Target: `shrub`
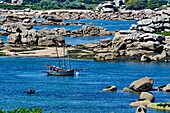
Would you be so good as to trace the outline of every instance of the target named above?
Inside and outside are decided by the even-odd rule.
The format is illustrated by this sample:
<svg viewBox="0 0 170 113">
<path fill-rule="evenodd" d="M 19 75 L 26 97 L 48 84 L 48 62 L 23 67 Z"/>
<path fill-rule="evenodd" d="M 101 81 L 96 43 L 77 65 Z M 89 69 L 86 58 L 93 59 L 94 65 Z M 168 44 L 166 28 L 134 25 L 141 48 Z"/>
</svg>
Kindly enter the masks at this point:
<svg viewBox="0 0 170 113">
<path fill-rule="evenodd" d="M 18 108 L 14 109 L 10 111 L 4 111 L 1 109 L 0 108 L 0 113 L 42 113 L 44 111 L 42 109 L 38 108 L 30 108 L 32 109 L 26 108 Z"/>
<path fill-rule="evenodd" d="M 160 34 L 166 36 L 170 36 L 170 32 L 158 32 L 155 34 Z"/>
</svg>

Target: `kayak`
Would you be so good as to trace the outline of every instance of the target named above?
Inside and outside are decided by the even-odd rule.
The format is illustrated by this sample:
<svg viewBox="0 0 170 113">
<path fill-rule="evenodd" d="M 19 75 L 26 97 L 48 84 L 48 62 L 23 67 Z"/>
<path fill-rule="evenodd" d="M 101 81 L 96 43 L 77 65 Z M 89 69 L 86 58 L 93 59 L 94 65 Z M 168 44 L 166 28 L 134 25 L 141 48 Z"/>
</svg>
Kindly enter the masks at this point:
<svg viewBox="0 0 170 113">
<path fill-rule="evenodd" d="M 151 103 L 147 105 L 148 108 L 157 109 L 157 110 L 170 111 L 170 102 L 159 102 L 155 103 Z"/>
</svg>

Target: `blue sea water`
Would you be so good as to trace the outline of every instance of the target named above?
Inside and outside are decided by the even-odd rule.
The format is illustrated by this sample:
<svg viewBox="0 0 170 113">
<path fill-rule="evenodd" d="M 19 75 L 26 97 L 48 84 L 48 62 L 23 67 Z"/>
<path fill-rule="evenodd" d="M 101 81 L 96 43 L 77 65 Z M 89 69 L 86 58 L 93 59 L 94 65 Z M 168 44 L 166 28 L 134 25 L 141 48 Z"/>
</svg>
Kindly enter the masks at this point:
<svg viewBox="0 0 170 113">
<path fill-rule="evenodd" d="M 139 99 L 139 95 L 125 92 L 121 91 L 124 87 L 128 87 L 130 83 L 142 77 L 151 77 L 155 80 L 153 88 L 155 87 L 169 83 L 170 79 L 170 63 L 145 63 L 123 62 L 96 62 L 92 60 L 79 60 L 71 59 L 72 65 L 75 69 L 81 69 L 79 76 L 69 77 L 62 77 L 48 76 L 45 72 L 46 69 L 45 64 L 51 64 L 56 65 L 57 63 L 55 58 L 39 58 L 17 57 L 0 57 L 0 106 L 4 109 L 9 110 L 18 107 L 30 107 L 28 108 L 37 107 L 42 108 L 47 113 L 51 112 L 58 113 L 135 113 L 136 107 L 130 107 L 130 102 L 133 102 Z M 169 93 L 154 91 L 156 92 L 152 92 L 155 97 L 155 102 L 159 102 L 170 101 L 170 95 Z M 117 92 L 108 92 L 101 90 L 104 88 L 111 85 L 117 86 L 118 90 Z M 36 93 L 31 95 L 27 94 L 26 92 L 28 88 L 32 88 L 36 90 Z M 147 109 L 147 113 L 163 113 L 157 110 Z"/>
<path fill-rule="evenodd" d="M 0 35 L 0 38 L 2 38 L 4 43 L 7 43 L 7 36 Z"/>
<path fill-rule="evenodd" d="M 65 36 L 64 39 L 65 37 L 65 42 L 66 44 L 74 46 L 80 44 L 93 43 L 97 43 L 101 40 L 108 38 L 114 39 L 112 38 L 115 36 L 112 35 L 110 36 L 90 36 L 76 37 L 69 37 Z"/>
<path fill-rule="evenodd" d="M 96 62 L 92 60 L 79 60 L 71 59 L 72 65 L 75 69 L 84 69 L 81 71 L 79 76 L 69 77 L 60 77 L 48 76 L 45 72 L 46 69 L 45 64 L 52 64 L 56 66 L 57 62 L 55 58 L 41 58 L 19 57 L 0 57 L 0 105 L 3 109 L 10 110 L 14 108 L 21 107 L 38 107 L 44 109 L 46 113 L 52 112 L 57 113 L 121 113 L 135 113 L 136 107 L 130 107 L 129 103 L 136 101 L 140 96 L 136 94 L 126 93 L 121 90 L 125 87 L 128 87 L 130 83 L 142 77 L 151 77 L 155 80 L 154 87 L 160 86 L 169 83 L 170 79 L 170 63 L 145 63 L 123 62 Z M 130 25 L 137 22 L 135 21 L 118 21 L 94 20 L 84 19 L 78 21 L 84 22 L 87 24 L 92 21 L 96 25 L 106 28 L 109 30 L 125 29 L 129 29 Z M 102 39 L 108 38 L 108 35 L 103 37 L 65 37 L 67 44 L 74 45 L 85 43 L 91 43 L 96 42 Z M 155 102 L 159 102 L 170 101 L 170 93 L 161 92 L 155 91 L 157 92 L 152 92 L 155 97 Z M 38 29 L 46 27 L 51 29 L 57 27 L 64 27 L 68 29 L 78 29 L 82 26 L 36 26 Z M 117 92 L 108 92 L 101 90 L 104 88 L 111 85 L 117 86 L 118 90 Z M 36 94 L 29 95 L 25 92 L 30 88 L 36 89 Z M 147 113 L 163 113 L 157 110 L 147 109 Z M 109 36 L 110 39 L 114 36 Z M 77 21 L 76 19 L 71 21 Z"/>
<path fill-rule="evenodd" d="M 132 25 L 130 24 L 135 24 L 138 22 L 135 20 L 104 20 L 94 19 L 96 20 L 90 19 L 82 19 L 78 20 L 63 20 L 63 22 L 84 22 L 86 26 L 87 25 L 90 25 L 88 24 L 98 26 L 105 28 L 109 31 L 121 30 L 125 30 L 130 29 L 128 28 Z M 79 26 L 67 26 L 51 25 L 40 25 L 38 26 L 34 26 L 33 28 L 37 30 L 39 30 L 45 28 L 51 29 L 56 28 L 61 28 L 63 27 L 68 30 L 76 30 L 82 28 L 83 25 Z"/>
<path fill-rule="evenodd" d="M 84 22 L 85 24 L 86 25 L 93 24 L 93 25 L 102 27 L 108 30 L 108 31 L 123 30 L 128 30 L 129 28 L 132 24 L 136 24 L 138 22 L 134 20 L 128 21 L 130 20 L 103 20 L 95 19 L 97 20 L 87 19 L 81 19 L 79 20 L 63 20 L 63 22 Z M 100 41 L 101 40 L 108 38 L 112 38 L 115 36 L 97 36 L 89 37 L 85 36 L 87 37 L 65 37 L 66 41 L 66 44 L 73 45 L 83 44 L 88 43 L 95 43 Z M 45 28 L 51 29 L 56 28 L 64 28 L 68 30 L 76 30 L 82 28 L 82 26 L 66 26 L 50 25 L 41 25 L 39 26 L 34 26 L 33 28 L 37 30 L 39 30 Z"/>
<path fill-rule="evenodd" d="M 64 22 L 83 22 L 87 25 L 91 24 L 97 26 L 99 26 L 105 28 L 109 31 L 121 30 L 125 30 L 129 29 L 129 27 L 133 24 L 137 24 L 137 21 L 135 20 L 106 20 L 94 19 L 96 20 L 88 19 L 82 19 L 78 20 L 64 20 Z"/>
<path fill-rule="evenodd" d="M 138 22 L 134 20 L 128 21 L 130 20 L 102 20 L 96 19 L 98 20 L 86 19 L 81 19 L 79 20 L 62 20 L 65 22 L 84 22 L 86 26 L 87 25 L 90 23 L 94 23 L 92 24 L 98 26 L 105 28 L 109 31 L 122 30 L 128 30 L 129 28 L 132 24 L 136 24 Z M 65 37 L 66 41 L 66 44 L 73 45 L 83 44 L 88 43 L 95 43 L 100 41 L 101 40 L 108 38 L 112 38 L 115 36 L 97 36 L 89 37 L 85 36 L 87 37 Z M 82 28 L 82 26 L 67 26 L 51 25 L 41 25 L 37 26 L 34 26 L 33 29 L 39 30 L 45 28 L 51 29 L 56 28 L 64 28 L 68 30 L 76 30 Z M 4 42 L 7 43 L 7 36 L 0 36 L 0 38 L 3 38 Z M 35 18 L 35 20 L 40 21 L 44 19 L 41 18 Z"/>
</svg>

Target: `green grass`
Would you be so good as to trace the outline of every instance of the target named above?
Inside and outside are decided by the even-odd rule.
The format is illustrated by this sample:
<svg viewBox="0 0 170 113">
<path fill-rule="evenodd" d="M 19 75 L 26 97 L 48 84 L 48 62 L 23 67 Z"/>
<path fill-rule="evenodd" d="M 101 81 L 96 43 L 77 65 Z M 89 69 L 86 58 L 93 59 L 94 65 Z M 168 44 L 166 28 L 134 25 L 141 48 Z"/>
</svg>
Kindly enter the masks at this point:
<svg viewBox="0 0 170 113">
<path fill-rule="evenodd" d="M 156 32 L 156 34 L 160 34 L 166 36 L 170 36 L 170 32 Z"/>
</svg>

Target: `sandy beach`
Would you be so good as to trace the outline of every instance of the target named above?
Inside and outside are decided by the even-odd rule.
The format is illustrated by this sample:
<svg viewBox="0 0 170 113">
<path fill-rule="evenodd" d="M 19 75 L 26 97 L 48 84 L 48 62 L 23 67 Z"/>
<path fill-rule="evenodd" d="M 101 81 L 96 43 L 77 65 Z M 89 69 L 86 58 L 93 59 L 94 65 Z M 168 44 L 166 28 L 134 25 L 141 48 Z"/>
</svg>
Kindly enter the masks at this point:
<svg viewBox="0 0 170 113">
<path fill-rule="evenodd" d="M 30 57 L 57 57 L 56 50 L 56 48 L 54 47 L 46 47 L 42 48 L 38 48 L 37 50 L 18 51 L 20 52 L 9 51 L 11 50 L 5 49 L 0 51 L 2 53 L 6 53 L 7 56 L 15 56 Z M 59 57 L 63 57 L 63 48 L 61 47 L 59 47 L 58 50 Z M 68 48 L 66 49 L 68 50 L 65 50 L 65 55 L 67 55 L 67 52 L 66 51 L 69 50 L 73 49 L 74 48 L 70 47 Z"/>
</svg>

